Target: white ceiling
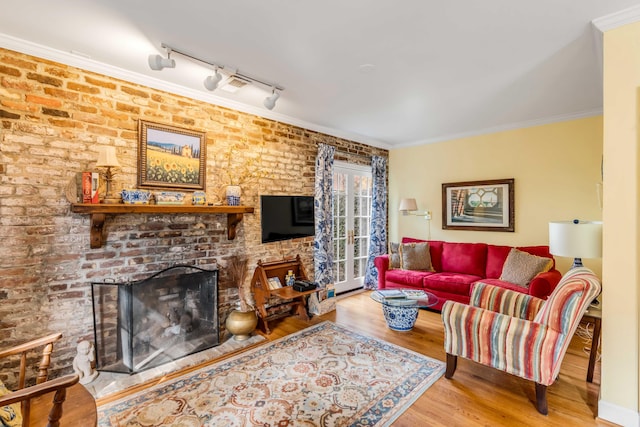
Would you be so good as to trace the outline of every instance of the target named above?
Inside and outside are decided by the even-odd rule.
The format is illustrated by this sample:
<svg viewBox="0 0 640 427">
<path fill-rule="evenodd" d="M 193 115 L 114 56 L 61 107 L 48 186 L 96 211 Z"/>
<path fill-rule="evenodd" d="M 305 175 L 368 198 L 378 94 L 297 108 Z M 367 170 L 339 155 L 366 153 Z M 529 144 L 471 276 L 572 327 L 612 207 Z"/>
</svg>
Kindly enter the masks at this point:
<svg viewBox="0 0 640 427">
<path fill-rule="evenodd" d="M 598 114 L 602 107 L 602 80 L 598 41 L 601 33 L 594 29 L 590 21 L 634 7 L 615 16 L 636 14 L 638 0 L 545 0 L 531 1 L 495 0 L 400 0 L 251 1 L 159 0 L 22 0 L 13 2 L 0 13 L 0 46 L 48 58 L 271 118 L 385 148 L 419 144 L 469 135 Z M 271 92 L 266 88 L 246 88 L 234 95 L 204 90 L 202 82 L 211 69 L 174 53 L 176 68 L 152 72 L 147 63 L 148 54 L 163 53 L 161 42 L 206 61 L 221 64 L 285 88 L 273 112 L 262 107 L 262 99 Z"/>
</svg>

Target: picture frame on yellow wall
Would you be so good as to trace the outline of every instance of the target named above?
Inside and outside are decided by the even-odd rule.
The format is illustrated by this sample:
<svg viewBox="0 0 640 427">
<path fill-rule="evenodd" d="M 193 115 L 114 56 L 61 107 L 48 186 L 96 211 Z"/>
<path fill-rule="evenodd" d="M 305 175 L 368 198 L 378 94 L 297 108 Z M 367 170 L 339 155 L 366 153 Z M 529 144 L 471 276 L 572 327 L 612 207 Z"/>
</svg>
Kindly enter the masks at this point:
<svg viewBox="0 0 640 427">
<path fill-rule="evenodd" d="M 442 210 L 443 214 L 442 229 L 449 230 L 496 231 L 515 232 L 514 179 L 510 179 L 503 179 L 480 181 L 473 181 L 442 184 Z"/>
</svg>

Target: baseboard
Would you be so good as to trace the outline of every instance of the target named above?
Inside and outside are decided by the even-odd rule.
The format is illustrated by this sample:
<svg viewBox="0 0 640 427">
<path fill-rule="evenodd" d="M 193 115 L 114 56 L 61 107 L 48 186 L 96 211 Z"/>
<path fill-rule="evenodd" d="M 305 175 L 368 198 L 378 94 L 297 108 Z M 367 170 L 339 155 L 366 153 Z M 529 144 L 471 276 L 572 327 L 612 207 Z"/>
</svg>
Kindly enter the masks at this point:
<svg viewBox="0 0 640 427">
<path fill-rule="evenodd" d="M 636 411 L 615 405 L 602 400 L 598 401 L 598 418 L 624 427 L 640 427 L 640 414 Z"/>
</svg>

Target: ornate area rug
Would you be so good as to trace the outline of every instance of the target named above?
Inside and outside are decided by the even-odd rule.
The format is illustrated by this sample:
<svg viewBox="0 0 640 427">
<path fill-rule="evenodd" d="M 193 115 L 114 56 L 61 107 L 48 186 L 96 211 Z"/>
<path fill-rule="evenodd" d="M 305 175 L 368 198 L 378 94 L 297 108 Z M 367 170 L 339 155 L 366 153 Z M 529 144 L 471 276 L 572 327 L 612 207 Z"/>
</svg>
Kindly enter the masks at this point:
<svg viewBox="0 0 640 427">
<path fill-rule="evenodd" d="M 296 426 L 388 426 L 445 372 L 444 363 L 389 343 L 350 331 L 331 322 L 319 324 L 190 373 L 98 408 L 99 426 L 248 426 L 270 426 L 275 427 Z"/>
</svg>

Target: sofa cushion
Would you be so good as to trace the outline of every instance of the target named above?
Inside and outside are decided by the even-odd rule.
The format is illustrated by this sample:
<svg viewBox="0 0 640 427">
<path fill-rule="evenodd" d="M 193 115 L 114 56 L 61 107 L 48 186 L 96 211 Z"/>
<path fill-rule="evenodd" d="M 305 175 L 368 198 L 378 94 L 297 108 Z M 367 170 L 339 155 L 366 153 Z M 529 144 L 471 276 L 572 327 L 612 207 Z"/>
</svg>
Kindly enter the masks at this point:
<svg viewBox="0 0 640 427">
<path fill-rule="evenodd" d="M 512 248 L 511 246 L 487 245 L 487 256 L 485 277 L 487 278 L 498 279 L 502 273 L 502 270 L 507 257 Z"/>
<path fill-rule="evenodd" d="M 407 270 L 411 270 L 432 271 L 430 254 L 428 242 L 421 242 L 417 243 L 405 243 L 400 245 L 400 254 L 401 268 Z"/>
<path fill-rule="evenodd" d="M 503 270 L 499 279 L 505 281 L 513 283 L 520 286 L 527 287 L 532 278 L 542 272 L 548 271 L 552 266 L 552 259 L 529 254 L 529 253 L 512 248 L 504 264 Z"/>
<path fill-rule="evenodd" d="M 442 253 L 444 241 L 429 240 L 429 241 L 407 237 L 402 237 L 402 243 L 411 243 L 428 242 L 430 247 L 430 251 L 431 261 L 432 267 L 435 272 L 442 272 Z"/>
<path fill-rule="evenodd" d="M 388 269 L 394 269 L 401 267 L 399 248 L 400 250 L 400 244 L 398 243 L 389 242 L 389 248 L 388 252 L 389 256 L 389 264 Z"/>
<path fill-rule="evenodd" d="M 480 278 L 484 277 L 486 267 L 487 251 L 487 245 L 480 243 L 454 243 L 444 242 L 442 254 L 442 271 L 447 272 L 462 273 L 468 275 L 478 276 Z"/>
<path fill-rule="evenodd" d="M 424 285 L 424 278 L 428 276 L 434 274 L 431 272 L 407 270 L 395 269 L 387 271 L 386 276 L 386 281 L 404 285 L 411 287 L 418 288 L 422 289 Z"/>
<path fill-rule="evenodd" d="M 473 283 L 482 278 L 478 276 L 469 275 L 458 273 L 443 272 L 441 273 L 437 273 L 424 277 L 424 288 L 428 290 L 444 291 L 444 292 L 469 296 L 470 294 L 470 288 Z"/>
</svg>

